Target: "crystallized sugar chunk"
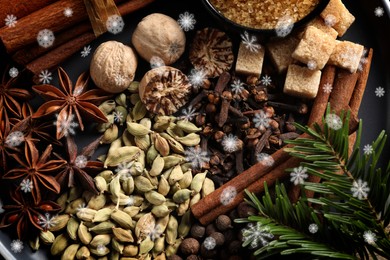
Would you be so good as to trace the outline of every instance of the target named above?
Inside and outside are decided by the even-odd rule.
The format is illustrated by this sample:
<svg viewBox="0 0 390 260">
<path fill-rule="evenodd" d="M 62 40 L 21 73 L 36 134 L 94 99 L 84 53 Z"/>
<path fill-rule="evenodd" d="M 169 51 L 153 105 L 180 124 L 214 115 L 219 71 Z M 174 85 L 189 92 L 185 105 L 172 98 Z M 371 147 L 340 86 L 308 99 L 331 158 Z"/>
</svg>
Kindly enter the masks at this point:
<svg viewBox="0 0 390 260">
<path fill-rule="evenodd" d="M 304 98 L 308 98 L 312 99 L 316 97 L 319 87 L 320 80 L 321 76 L 321 71 L 317 70 L 311 70 L 305 67 L 298 66 L 293 64 L 288 67 L 286 79 L 284 87 L 284 93 L 290 95 Z"/>
<path fill-rule="evenodd" d="M 344 34 L 351 25 L 354 22 L 355 18 L 348 10 L 344 5 L 341 0 L 330 0 L 329 4 L 327 6 L 323 11 L 321 14 L 321 16 L 325 21 L 327 23 L 331 26 L 338 32 L 338 36 L 343 36 Z"/>
<path fill-rule="evenodd" d="M 301 40 L 292 55 L 293 58 L 299 61 L 308 65 L 310 69 L 314 70 L 318 69 L 322 69 L 326 64 L 335 46 L 336 42 L 334 38 L 326 33 L 317 28 L 313 26 L 307 27 L 302 39 Z"/>
<path fill-rule="evenodd" d="M 248 48 L 246 44 L 242 42 L 241 41 L 240 45 L 235 69 L 237 74 L 249 75 L 253 75 L 257 77 L 260 77 L 262 70 L 265 52 L 263 47 L 259 45 L 258 44 L 259 48 L 254 49 Z"/>
<path fill-rule="evenodd" d="M 352 73 L 356 72 L 359 66 L 361 58 L 363 54 L 364 48 L 364 46 L 347 41 L 337 41 L 337 43 L 332 54 L 331 55 L 328 63 L 348 70 Z"/>
<path fill-rule="evenodd" d="M 338 35 L 338 32 L 333 28 L 329 25 L 326 24 L 324 20 L 320 17 L 316 17 L 316 18 L 309 22 L 307 26 L 313 26 L 320 30 L 336 39 Z M 301 39 L 303 37 L 304 31 L 299 35 Z"/>
<path fill-rule="evenodd" d="M 281 73 L 287 70 L 288 66 L 293 63 L 292 53 L 293 53 L 299 42 L 299 39 L 293 36 L 290 36 L 286 38 L 276 38 L 278 39 L 272 41 L 267 44 L 267 49 L 268 55 L 273 63 L 277 69 L 279 73 Z"/>
</svg>

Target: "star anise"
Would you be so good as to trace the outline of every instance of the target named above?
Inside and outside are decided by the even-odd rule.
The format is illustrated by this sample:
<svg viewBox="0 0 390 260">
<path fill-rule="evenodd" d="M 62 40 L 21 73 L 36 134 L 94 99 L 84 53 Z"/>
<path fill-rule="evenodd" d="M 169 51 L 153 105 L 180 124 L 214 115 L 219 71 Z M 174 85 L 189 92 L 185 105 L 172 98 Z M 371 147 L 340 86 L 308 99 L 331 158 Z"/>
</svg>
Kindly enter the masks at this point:
<svg viewBox="0 0 390 260">
<path fill-rule="evenodd" d="M 22 239 L 34 229 L 38 230 L 42 230 L 45 228 L 40 225 L 40 219 L 42 219 L 45 214 L 52 214 L 58 212 L 61 208 L 59 205 L 51 201 L 41 201 L 35 202 L 27 197 L 23 196 L 20 191 L 18 191 L 11 193 L 11 198 L 15 204 L 2 206 L 5 212 L 0 223 L 0 228 L 4 228 L 16 224 L 16 229 L 18 238 Z"/>
<path fill-rule="evenodd" d="M 58 112 L 57 120 L 56 122 L 57 132 L 56 136 L 58 140 L 65 136 L 69 135 L 69 131 L 73 131 L 75 124 L 72 120 L 76 117 L 81 130 L 83 131 L 84 127 L 81 115 L 85 116 L 97 122 L 102 123 L 107 122 L 107 118 L 96 105 L 109 98 L 105 92 L 98 89 L 86 90 L 90 76 L 86 73 L 82 73 L 79 77 L 74 87 L 69 77 L 63 69 L 59 68 L 58 70 L 60 89 L 48 84 L 34 86 L 32 89 L 48 101 L 39 107 L 40 108 L 34 113 L 33 118 L 39 118 Z"/>
<path fill-rule="evenodd" d="M 71 187 L 75 186 L 75 179 L 83 188 L 92 192 L 98 195 L 98 192 L 95 186 L 94 179 L 89 175 L 92 174 L 97 173 L 103 169 L 103 163 L 96 161 L 89 161 L 89 160 L 97 148 L 99 144 L 102 137 L 100 137 L 82 149 L 81 153 L 78 155 L 78 149 L 72 137 L 68 136 L 66 138 L 66 143 L 68 162 L 63 166 L 61 171 L 55 178 L 60 184 L 62 188 Z M 57 157 L 62 158 L 58 154 Z"/>
<path fill-rule="evenodd" d="M 32 183 L 32 187 L 29 189 L 25 189 L 25 191 L 31 191 L 34 200 L 37 204 L 41 200 L 42 194 L 45 190 L 44 188 L 41 193 L 41 187 L 43 187 L 58 194 L 60 191 L 60 186 L 54 177 L 49 174 L 54 174 L 65 164 L 65 160 L 48 160 L 52 150 L 52 145 L 47 146 L 46 150 L 39 156 L 39 153 L 33 142 L 26 140 L 25 147 L 24 156 L 17 154 L 12 155 L 17 162 L 21 165 L 21 168 L 14 168 L 8 171 L 3 177 L 3 179 L 17 180 L 22 179 L 21 183 Z M 17 190 L 20 190 L 23 185 L 19 185 Z"/>
<path fill-rule="evenodd" d="M 13 115 L 19 117 L 21 116 L 21 106 L 19 101 L 23 100 L 27 100 L 31 98 L 31 95 L 28 90 L 24 89 L 16 88 L 14 87 L 16 80 L 16 78 L 7 79 L 7 69 L 3 74 L 2 81 L 0 85 L 0 107 L 4 107 L 5 111 L 9 116 Z"/>
</svg>

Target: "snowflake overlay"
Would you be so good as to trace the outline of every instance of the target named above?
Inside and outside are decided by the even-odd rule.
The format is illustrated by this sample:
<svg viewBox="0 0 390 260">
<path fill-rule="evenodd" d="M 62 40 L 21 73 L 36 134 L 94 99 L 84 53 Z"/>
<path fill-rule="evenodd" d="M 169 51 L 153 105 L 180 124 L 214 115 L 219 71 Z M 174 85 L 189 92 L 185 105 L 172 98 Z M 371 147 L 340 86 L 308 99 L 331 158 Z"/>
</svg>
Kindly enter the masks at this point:
<svg viewBox="0 0 390 260">
<path fill-rule="evenodd" d="M 342 128 L 342 121 L 340 117 L 338 115 L 334 114 L 329 114 L 325 117 L 325 121 L 328 126 L 329 127 L 334 130 L 338 130 Z"/>
<path fill-rule="evenodd" d="M 323 87 L 323 91 L 326 93 L 331 93 L 333 89 L 332 84 L 328 83 L 325 83 Z"/>
<path fill-rule="evenodd" d="M 294 26 L 293 18 L 291 16 L 287 15 L 285 15 L 278 20 L 275 31 L 276 31 L 276 35 L 279 37 L 285 37 L 290 34 Z"/>
<path fill-rule="evenodd" d="M 366 57 L 367 55 L 367 50 L 365 49 L 364 48 L 363 52 L 362 56 L 361 56 L 358 68 L 359 71 L 363 71 L 363 69 L 364 65 L 368 62 L 368 58 Z"/>
<path fill-rule="evenodd" d="M 114 79 L 116 85 L 121 86 L 122 86 L 126 83 L 126 79 L 127 79 L 125 76 L 117 74 Z"/>
<path fill-rule="evenodd" d="M 373 153 L 373 149 L 372 145 L 368 144 L 364 146 L 363 151 L 365 155 L 369 155 Z"/>
<path fill-rule="evenodd" d="M 78 155 L 75 160 L 75 163 L 73 163 L 77 166 L 75 167 L 81 168 L 85 168 L 87 166 L 88 160 L 86 156 L 82 155 Z"/>
<path fill-rule="evenodd" d="M 200 147 L 189 147 L 184 153 L 185 157 L 187 162 L 191 162 L 192 166 L 195 168 L 200 169 L 205 163 L 209 162 L 210 158 L 207 152 L 202 150 Z"/>
<path fill-rule="evenodd" d="M 243 237 L 243 241 L 249 244 L 252 249 L 256 248 L 260 246 L 265 246 L 270 242 L 267 240 L 271 240 L 274 237 L 270 232 L 268 227 L 263 227 L 261 223 L 257 222 L 255 225 L 252 223 L 248 224 L 248 228 L 243 229 L 242 232 Z"/>
<path fill-rule="evenodd" d="M 315 70 L 317 68 L 317 64 L 316 61 L 312 60 L 310 60 L 307 64 L 308 69 L 313 70 Z"/>
<path fill-rule="evenodd" d="M 257 39 L 255 36 L 251 35 L 246 31 L 245 30 L 243 35 L 242 33 L 241 36 L 242 42 L 246 49 L 251 50 L 249 51 L 257 53 L 260 48 L 261 50 L 261 45 L 257 43 Z"/>
<path fill-rule="evenodd" d="M 114 113 L 113 111 L 114 121 L 118 123 L 123 122 L 124 118 L 124 116 L 122 112 L 120 111 L 115 111 Z"/>
<path fill-rule="evenodd" d="M 97 249 L 96 247 L 98 253 L 100 254 L 104 254 L 106 247 L 102 244 L 97 245 Z"/>
<path fill-rule="evenodd" d="M 385 93 L 385 92 L 384 88 L 380 87 L 379 87 L 375 89 L 375 95 L 378 97 L 383 97 Z"/>
<path fill-rule="evenodd" d="M 90 45 L 86 46 L 85 46 L 81 52 L 81 57 L 85 58 L 86 57 L 90 54 L 91 50 L 91 49 Z"/>
<path fill-rule="evenodd" d="M 271 166 L 274 164 L 274 160 L 272 156 L 266 153 L 259 153 L 257 156 L 257 161 L 263 165 L 264 166 L 270 167 Z"/>
<path fill-rule="evenodd" d="M 49 213 L 45 213 L 45 215 L 40 215 L 38 219 L 38 223 L 42 228 L 46 230 L 51 228 L 52 227 L 57 223 L 54 217 L 50 216 L 50 214 Z"/>
<path fill-rule="evenodd" d="M 255 115 L 252 120 L 256 128 L 258 128 L 262 131 L 269 127 L 269 124 L 270 120 L 267 116 L 265 112 L 262 110 L 260 110 L 260 112 L 255 114 Z"/>
<path fill-rule="evenodd" d="M 293 172 L 290 173 L 290 181 L 294 183 L 294 185 L 303 184 L 304 181 L 308 176 L 306 172 L 307 172 L 307 169 L 304 167 L 300 166 L 293 169 Z"/>
<path fill-rule="evenodd" d="M 222 192 L 220 196 L 220 200 L 223 205 L 229 205 L 234 199 L 237 195 L 237 191 L 235 187 L 231 186 L 227 186 Z"/>
<path fill-rule="evenodd" d="M 186 32 L 194 29 L 194 25 L 196 24 L 196 19 L 195 21 L 194 15 L 188 12 L 184 12 L 184 13 L 179 15 L 178 23 L 181 28 Z"/>
<path fill-rule="evenodd" d="M 10 147 L 16 147 L 20 145 L 25 139 L 24 134 L 20 131 L 12 131 L 7 137 L 5 141 L 5 144 Z"/>
<path fill-rule="evenodd" d="M 66 113 L 63 118 L 60 118 L 58 114 L 56 116 L 57 120 L 53 124 L 57 126 L 57 122 L 59 122 L 59 128 L 60 132 L 63 132 L 65 136 L 74 135 L 76 134 L 75 129 L 80 125 L 76 122 L 74 122 L 74 118 L 76 117 L 72 114 L 68 117 L 68 116 Z"/>
<path fill-rule="evenodd" d="M 132 176 L 131 173 L 131 168 L 134 163 L 133 161 L 131 162 L 124 162 L 119 164 L 116 169 L 115 172 L 117 172 L 117 174 L 119 174 L 121 179 L 126 179 Z"/>
<path fill-rule="evenodd" d="M 24 179 L 20 184 L 21 190 L 26 193 L 27 193 L 31 192 L 33 188 L 33 184 L 31 180 L 29 179 Z"/>
<path fill-rule="evenodd" d="M 150 60 L 150 65 L 152 69 L 160 67 L 165 66 L 165 63 L 162 58 L 161 58 L 157 56 L 152 56 Z"/>
<path fill-rule="evenodd" d="M 17 239 L 18 240 L 13 240 L 10 245 L 11 246 L 11 250 L 15 253 L 21 253 L 24 247 L 23 242 L 21 240 Z"/>
<path fill-rule="evenodd" d="M 111 15 L 113 16 L 109 16 L 106 22 L 106 27 L 109 32 L 113 34 L 117 34 L 123 31 L 124 26 L 124 22 L 122 17 L 118 15 Z"/>
<path fill-rule="evenodd" d="M 65 8 L 63 13 L 65 17 L 72 17 L 73 13 L 73 10 L 72 9 L 68 7 L 69 8 Z"/>
<path fill-rule="evenodd" d="M 367 182 L 364 182 L 360 179 L 358 179 L 358 182 L 354 181 L 352 185 L 354 186 L 352 187 L 351 188 L 351 192 L 353 193 L 353 197 L 360 199 L 358 200 L 366 199 L 368 195 L 368 193 L 370 189 L 368 186 Z"/>
<path fill-rule="evenodd" d="M 311 225 L 310 223 L 308 230 L 309 228 L 309 232 L 313 234 L 317 233 L 318 229 L 318 225 L 314 223 L 312 223 Z"/>
<path fill-rule="evenodd" d="M 194 89 L 198 89 L 203 86 L 204 82 L 206 79 L 206 73 L 202 70 L 197 70 L 193 69 L 190 74 L 188 78 L 189 78 L 190 83 L 193 87 Z"/>
<path fill-rule="evenodd" d="M 332 27 L 335 25 L 337 20 L 335 16 L 331 14 L 329 14 L 325 17 L 324 21 L 327 26 Z"/>
<path fill-rule="evenodd" d="M 369 230 L 370 231 L 365 231 L 363 235 L 364 241 L 369 244 L 371 245 L 375 244 L 376 240 L 377 240 L 376 235 L 376 234 Z"/>
<path fill-rule="evenodd" d="M 19 72 L 17 68 L 13 67 L 9 70 L 9 73 L 10 77 L 14 78 L 18 76 Z"/>
<path fill-rule="evenodd" d="M 53 32 L 47 29 L 45 29 L 40 31 L 39 30 L 37 37 L 38 44 L 42 47 L 47 48 L 52 46 L 54 42 L 55 38 Z"/>
<path fill-rule="evenodd" d="M 190 107 L 187 108 L 182 110 L 181 114 L 183 115 L 179 117 L 187 121 L 190 121 L 194 119 L 194 117 L 199 113 L 196 113 L 196 110 L 190 106 Z"/>
<path fill-rule="evenodd" d="M 162 236 L 163 233 L 160 227 L 158 226 L 160 225 L 155 225 L 153 228 L 151 225 L 147 227 L 146 230 L 150 230 L 149 236 L 152 241 L 154 241 Z"/>
<path fill-rule="evenodd" d="M 262 77 L 261 82 L 262 84 L 266 86 L 270 86 L 272 82 L 272 80 L 270 76 L 266 75 Z"/>
<path fill-rule="evenodd" d="M 238 150 L 239 148 L 239 146 L 238 137 L 233 135 L 234 134 L 228 134 L 230 135 L 225 135 L 221 143 L 222 143 L 223 148 L 225 152 L 232 153 Z"/>
<path fill-rule="evenodd" d="M 381 7 L 376 7 L 374 11 L 375 16 L 380 17 L 382 17 L 384 13 L 384 9 Z"/>
<path fill-rule="evenodd" d="M 43 84 L 49 84 L 52 79 L 52 73 L 47 70 L 43 70 L 39 75 L 39 82 L 41 82 Z"/>
<path fill-rule="evenodd" d="M 212 237 L 208 237 L 204 240 L 203 244 L 205 249 L 206 248 L 208 250 L 213 250 L 215 248 L 216 244 L 216 240 Z"/>
<path fill-rule="evenodd" d="M 237 94 L 241 94 L 245 88 L 244 87 L 244 83 L 242 82 L 238 79 L 236 79 L 236 81 L 235 79 L 231 85 L 232 90 L 237 96 Z"/>
<path fill-rule="evenodd" d="M 9 28 L 11 27 L 15 27 L 17 22 L 17 17 L 15 15 L 11 14 L 12 15 L 7 15 L 5 19 L 4 18 L 5 24 L 5 25 L 9 27 Z"/>
</svg>

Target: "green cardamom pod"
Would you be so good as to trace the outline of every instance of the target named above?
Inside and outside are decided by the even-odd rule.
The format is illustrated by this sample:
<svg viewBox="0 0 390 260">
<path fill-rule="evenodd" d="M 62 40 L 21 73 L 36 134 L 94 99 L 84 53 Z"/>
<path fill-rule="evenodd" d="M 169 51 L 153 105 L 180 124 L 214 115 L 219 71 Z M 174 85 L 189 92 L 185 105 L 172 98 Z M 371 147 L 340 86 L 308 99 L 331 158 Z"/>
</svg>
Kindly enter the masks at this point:
<svg viewBox="0 0 390 260">
<path fill-rule="evenodd" d="M 147 112 L 146 106 L 145 106 L 141 100 L 137 101 L 132 110 L 132 116 L 134 121 L 136 121 L 140 120 L 144 118 Z"/>
<path fill-rule="evenodd" d="M 111 143 L 118 138 L 119 132 L 118 126 L 114 124 L 105 130 L 102 138 L 100 142 L 100 144 L 109 144 Z"/>
<path fill-rule="evenodd" d="M 77 198 L 79 199 L 72 200 L 67 206 L 65 210 L 65 213 L 68 214 L 76 214 L 79 208 L 86 204 L 83 198 L 79 198 L 81 197 L 81 192 Z"/>
<path fill-rule="evenodd" d="M 115 97 L 115 102 L 119 105 L 125 107 L 127 107 L 127 99 L 126 94 L 122 93 L 121 93 Z"/>
<path fill-rule="evenodd" d="M 182 216 L 188 211 L 190 204 L 190 199 L 188 199 L 182 203 L 180 203 L 178 208 L 177 209 L 177 214 L 178 216 Z"/>
<path fill-rule="evenodd" d="M 180 181 L 179 179 L 179 184 L 182 190 L 183 189 L 190 187 L 191 184 L 193 179 L 192 172 L 193 171 L 189 170 L 185 172 L 184 171 L 183 177 Z"/>
<path fill-rule="evenodd" d="M 142 136 L 136 136 L 134 137 L 134 141 L 137 147 L 144 151 L 147 151 L 151 145 L 151 140 L 149 135 L 146 135 Z"/>
<path fill-rule="evenodd" d="M 65 249 L 65 250 L 62 255 L 61 260 L 71 260 L 75 259 L 75 257 L 79 247 L 79 244 L 73 244 L 69 246 Z"/>
<path fill-rule="evenodd" d="M 124 246 L 123 244 L 119 242 L 116 238 L 113 238 L 111 242 L 111 245 L 114 250 L 120 254 L 123 254 Z"/>
<path fill-rule="evenodd" d="M 153 242 L 155 242 L 153 250 L 153 254 L 159 254 L 164 251 L 165 247 L 165 235 L 163 235 L 159 237 Z"/>
<path fill-rule="evenodd" d="M 128 112 L 126 108 L 123 106 L 117 106 L 115 109 L 114 120 L 120 124 L 122 126 L 126 121 L 127 116 Z"/>
<path fill-rule="evenodd" d="M 96 176 L 103 177 L 105 179 L 106 183 L 108 183 L 112 180 L 113 176 L 113 172 L 110 170 L 105 170 L 101 172 Z"/>
<path fill-rule="evenodd" d="M 161 174 L 164 168 L 164 159 L 160 156 L 158 155 L 153 161 L 151 168 L 149 172 L 150 175 L 153 176 L 157 176 Z"/>
<path fill-rule="evenodd" d="M 140 212 L 140 207 L 138 206 L 130 206 L 126 207 L 122 210 L 131 216 L 132 218 Z"/>
<path fill-rule="evenodd" d="M 97 222 L 103 222 L 109 220 L 112 212 L 113 210 L 110 208 L 103 208 L 99 210 L 98 210 L 93 219 L 92 222 L 96 223 Z"/>
<path fill-rule="evenodd" d="M 105 193 L 103 192 L 107 191 L 107 182 L 105 178 L 101 176 L 96 176 L 94 179 L 95 185 L 97 189 L 100 193 Z"/>
<path fill-rule="evenodd" d="M 159 134 L 157 133 L 153 133 L 152 135 L 152 139 L 155 147 L 158 152 L 163 156 L 168 156 L 170 153 L 170 147 L 168 141 Z"/>
<path fill-rule="evenodd" d="M 190 198 L 193 193 L 194 192 L 188 189 L 182 189 L 177 191 L 176 191 L 174 195 L 173 196 L 173 201 L 177 203 L 182 203 L 186 201 L 186 200 Z"/>
<path fill-rule="evenodd" d="M 202 194 L 198 193 L 194 195 L 193 196 L 190 201 L 190 207 L 191 207 L 196 204 L 196 203 L 200 201 L 201 197 L 201 195 Z"/>
<path fill-rule="evenodd" d="M 123 228 L 117 228 L 113 227 L 113 233 L 115 238 L 120 242 L 125 242 L 123 243 L 130 242 L 134 242 L 134 239 L 132 235 L 131 230 L 121 229 Z"/>
<path fill-rule="evenodd" d="M 134 160 L 140 155 L 140 151 L 141 151 L 138 147 L 134 146 L 123 146 L 125 147 L 120 147 L 116 149 L 114 153 L 109 153 L 104 163 L 104 167 L 107 168 L 108 166 L 113 167 L 117 166 L 122 163 L 126 163 Z"/>
<path fill-rule="evenodd" d="M 149 166 L 150 165 L 151 165 L 155 158 L 159 155 L 157 149 L 156 151 L 155 147 L 153 143 L 149 148 L 146 155 L 146 160 Z"/>
<path fill-rule="evenodd" d="M 140 243 L 139 250 L 139 254 L 143 255 L 144 254 L 148 253 L 149 251 L 153 249 L 154 245 L 154 243 L 149 236 L 147 237 Z"/>
<path fill-rule="evenodd" d="M 105 246 L 99 246 L 98 248 L 90 247 L 90 252 L 95 255 L 99 257 L 102 257 L 110 253 L 110 250 Z"/>
<path fill-rule="evenodd" d="M 118 210 L 111 213 L 111 219 L 113 220 L 121 226 L 122 228 L 129 229 L 132 227 L 132 218 L 126 213 L 121 210 Z"/>
<path fill-rule="evenodd" d="M 161 204 L 163 205 L 154 206 L 151 211 L 156 217 L 161 218 L 167 216 L 171 212 L 165 204 Z"/>
<path fill-rule="evenodd" d="M 191 184 L 191 190 L 196 191 L 194 192 L 199 193 L 201 191 L 203 184 L 204 181 L 206 177 L 207 171 L 204 171 L 206 172 L 196 174 L 193 179 L 192 183 Z"/>
<path fill-rule="evenodd" d="M 194 133 L 191 133 L 187 135 L 182 137 L 176 136 L 177 137 L 173 137 L 182 144 L 186 146 L 195 146 L 199 144 L 200 142 L 200 136 L 198 134 Z"/>
<path fill-rule="evenodd" d="M 80 220 L 88 222 L 92 222 L 93 219 L 97 211 L 93 209 L 86 208 L 82 208 L 78 210 L 76 215 Z"/>
<path fill-rule="evenodd" d="M 68 194 L 66 193 L 64 193 L 60 195 L 56 201 L 56 202 L 61 208 L 61 212 L 65 210 L 66 207 Z"/>
<path fill-rule="evenodd" d="M 66 233 L 63 233 L 56 237 L 53 243 L 52 244 L 50 252 L 51 252 L 51 255 L 55 256 L 60 254 L 68 247 L 69 243 L 69 239 Z"/>
<path fill-rule="evenodd" d="M 90 231 L 94 232 L 96 234 L 107 234 L 112 233 L 112 227 L 115 227 L 115 224 L 109 221 L 104 221 L 106 222 L 102 222 L 88 229 Z"/>
<path fill-rule="evenodd" d="M 184 238 L 189 234 L 191 227 L 192 223 L 191 222 L 191 212 L 189 209 L 183 216 L 181 219 L 178 229 L 178 235 L 180 238 Z"/>
<path fill-rule="evenodd" d="M 123 142 L 125 146 L 135 146 L 134 138 L 128 131 L 124 131 L 121 137 L 121 139 Z"/>
<path fill-rule="evenodd" d="M 135 93 L 130 95 L 130 100 L 131 104 L 135 106 L 136 105 L 139 100 L 140 102 L 140 97 L 138 93 Z"/>
<path fill-rule="evenodd" d="M 215 189 L 214 183 L 211 179 L 207 178 L 204 181 L 202 188 L 202 197 L 204 197 L 208 195 L 214 191 Z"/>
<path fill-rule="evenodd" d="M 194 133 L 199 132 L 203 129 L 201 128 L 199 128 L 194 124 L 186 120 L 180 120 L 176 122 L 177 127 L 178 127 L 184 131 L 184 132 L 189 133 Z"/>
<path fill-rule="evenodd" d="M 152 184 L 148 178 L 142 176 L 138 176 L 134 179 L 135 185 L 135 187 L 140 191 L 144 193 L 156 188 L 156 186 L 152 185 Z"/>
<path fill-rule="evenodd" d="M 131 245 L 127 245 L 124 247 L 123 254 L 125 256 L 137 256 L 138 254 L 138 246 L 133 245 L 129 244 Z"/>
<path fill-rule="evenodd" d="M 174 243 L 170 244 L 166 249 L 165 252 L 167 257 L 169 258 L 171 256 L 175 255 L 177 252 L 181 244 L 182 240 L 183 239 L 179 238 L 175 240 Z"/>
<path fill-rule="evenodd" d="M 142 240 L 152 232 L 155 226 L 156 221 L 154 217 L 151 213 L 146 213 L 139 219 L 135 227 L 135 234 L 139 242 L 140 241 Z"/>
<path fill-rule="evenodd" d="M 92 239 L 92 236 L 90 232 L 89 232 L 87 227 L 85 226 L 83 222 L 81 222 L 79 226 L 78 231 L 77 230 L 78 237 L 83 244 L 88 245 Z"/>
<path fill-rule="evenodd" d="M 86 260 L 90 258 L 90 253 L 89 249 L 85 246 L 81 246 L 83 247 L 79 248 L 76 254 L 76 259 L 81 260 Z"/>
<path fill-rule="evenodd" d="M 168 155 L 163 157 L 164 161 L 164 170 L 172 167 L 185 161 L 185 158 L 183 156 L 177 155 Z"/>
<path fill-rule="evenodd" d="M 131 195 L 133 193 L 135 186 L 134 180 L 132 176 L 129 177 L 125 180 L 122 182 L 122 188 L 126 195 Z"/>
<path fill-rule="evenodd" d="M 163 204 L 166 200 L 164 196 L 161 194 L 155 191 L 149 191 L 144 194 L 146 199 L 152 204 L 155 205 L 159 205 Z"/>
<path fill-rule="evenodd" d="M 133 83 L 132 81 L 127 89 L 130 93 L 138 93 L 139 91 L 139 82 L 137 81 L 133 81 Z"/>
<path fill-rule="evenodd" d="M 161 136 L 166 139 L 169 145 L 173 152 L 180 154 L 184 154 L 185 150 L 182 144 L 177 141 L 172 137 L 169 134 L 165 133 L 160 133 Z"/>
<path fill-rule="evenodd" d="M 49 245 L 50 245 L 54 242 L 55 238 L 54 234 L 50 231 L 40 231 L 39 237 L 44 244 Z"/>
<path fill-rule="evenodd" d="M 170 125 L 171 121 L 172 123 L 172 118 L 169 116 L 160 116 L 160 115 L 155 118 L 155 122 L 153 126 L 153 128 L 155 131 L 162 132 L 166 130 Z"/>
<path fill-rule="evenodd" d="M 161 176 L 158 186 L 158 193 L 159 193 L 164 196 L 167 196 L 170 190 L 170 186 L 168 182 L 164 176 Z"/>
<path fill-rule="evenodd" d="M 104 101 L 100 106 L 99 104 L 99 109 L 107 116 L 109 114 L 115 109 L 116 105 L 114 100 L 108 100 Z"/>
<path fill-rule="evenodd" d="M 170 245 L 174 244 L 177 238 L 178 233 L 177 228 L 178 230 L 178 222 L 174 216 L 172 215 L 170 215 L 170 216 L 166 230 L 165 235 L 166 242 Z"/>
<path fill-rule="evenodd" d="M 99 234 L 99 235 L 94 236 L 90 243 L 91 246 L 96 247 L 101 246 L 99 245 L 104 245 L 104 246 L 108 245 L 111 241 L 111 235 L 109 234 Z"/>
<path fill-rule="evenodd" d="M 76 240 L 77 238 L 77 231 L 79 227 L 80 223 L 74 218 L 70 218 L 67 224 L 67 231 L 68 235 L 72 240 Z"/>
<path fill-rule="evenodd" d="M 152 122 L 150 118 L 146 117 L 147 118 L 142 118 L 139 123 L 143 125 L 149 129 L 153 128 L 152 127 Z"/>
<path fill-rule="evenodd" d="M 92 197 L 89 201 L 87 207 L 95 210 L 99 210 L 103 208 L 105 206 L 106 202 L 106 196 L 104 194 L 100 194 Z"/>
<path fill-rule="evenodd" d="M 151 130 L 144 126 L 140 124 L 131 122 L 127 122 L 127 128 L 128 132 L 134 136 L 143 136 L 148 135 L 151 131 Z"/>
<path fill-rule="evenodd" d="M 61 214 L 63 215 L 58 215 L 53 218 L 53 225 L 49 226 L 48 230 L 52 232 L 60 231 L 61 230 L 66 227 L 68 222 L 70 218 L 70 215 L 66 214 Z"/>
<path fill-rule="evenodd" d="M 170 185 L 172 185 L 179 181 L 183 178 L 184 175 L 180 166 L 181 165 L 176 165 L 173 169 L 168 178 L 168 181 Z"/>
</svg>

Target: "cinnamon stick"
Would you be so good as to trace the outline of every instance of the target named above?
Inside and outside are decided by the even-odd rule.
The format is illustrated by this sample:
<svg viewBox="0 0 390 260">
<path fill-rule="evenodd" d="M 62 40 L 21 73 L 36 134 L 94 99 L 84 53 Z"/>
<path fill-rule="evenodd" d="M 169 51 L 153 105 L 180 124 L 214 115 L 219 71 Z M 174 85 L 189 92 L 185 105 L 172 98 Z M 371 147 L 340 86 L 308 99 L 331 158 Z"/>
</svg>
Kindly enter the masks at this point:
<svg viewBox="0 0 390 260">
<path fill-rule="evenodd" d="M 348 70 L 339 69 L 334 83 L 333 89 L 331 93 L 330 99 L 330 103 L 331 109 L 335 111 L 339 111 L 347 105 L 348 105 L 351 99 L 359 74 L 358 72 L 351 74 Z"/>
<path fill-rule="evenodd" d="M 0 27 L 6 26 L 5 25 L 5 20 L 8 14 L 9 15 L 14 15 L 17 19 L 18 20 L 44 7 L 49 5 L 58 0 L 32 0 L 34 1 L 28 0 L 11 0 L 13 1 L 2 0 L 0 4 Z"/>
</svg>

